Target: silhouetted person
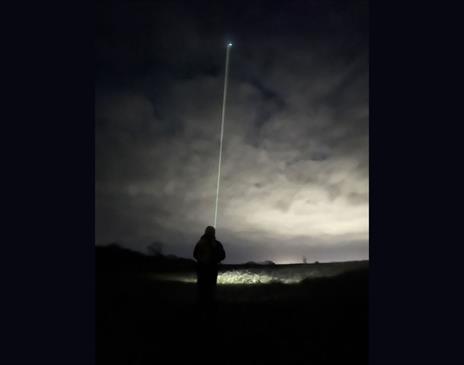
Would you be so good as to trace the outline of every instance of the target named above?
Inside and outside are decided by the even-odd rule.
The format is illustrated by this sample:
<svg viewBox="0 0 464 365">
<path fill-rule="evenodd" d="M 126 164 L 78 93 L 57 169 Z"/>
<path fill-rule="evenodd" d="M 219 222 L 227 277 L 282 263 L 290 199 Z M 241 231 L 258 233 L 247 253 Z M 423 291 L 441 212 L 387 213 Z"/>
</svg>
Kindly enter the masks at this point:
<svg viewBox="0 0 464 365">
<path fill-rule="evenodd" d="M 195 247 L 193 255 L 197 262 L 197 286 L 199 303 L 203 310 L 208 311 L 212 310 L 214 302 L 218 270 L 218 264 L 225 259 L 225 252 L 222 245 L 215 237 L 215 228 L 209 225 Z"/>
</svg>

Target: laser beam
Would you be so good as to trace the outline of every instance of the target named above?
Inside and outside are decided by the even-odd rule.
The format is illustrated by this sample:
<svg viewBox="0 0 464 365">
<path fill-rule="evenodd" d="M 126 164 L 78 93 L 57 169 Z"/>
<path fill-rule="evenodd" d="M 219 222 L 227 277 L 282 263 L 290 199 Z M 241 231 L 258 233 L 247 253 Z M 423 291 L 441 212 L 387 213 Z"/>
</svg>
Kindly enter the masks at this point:
<svg viewBox="0 0 464 365">
<path fill-rule="evenodd" d="M 223 99 L 222 108 L 221 121 L 220 140 L 219 153 L 218 172 L 217 183 L 216 200 L 214 216 L 214 227 L 217 228 L 217 220 L 218 206 L 220 186 L 221 171 L 222 159 L 222 152 L 224 129 L 225 111 L 226 107 L 227 89 L 228 81 L 229 61 L 230 51 L 232 43 L 228 42 L 226 50 L 225 73 L 224 82 Z"/>
</svg>

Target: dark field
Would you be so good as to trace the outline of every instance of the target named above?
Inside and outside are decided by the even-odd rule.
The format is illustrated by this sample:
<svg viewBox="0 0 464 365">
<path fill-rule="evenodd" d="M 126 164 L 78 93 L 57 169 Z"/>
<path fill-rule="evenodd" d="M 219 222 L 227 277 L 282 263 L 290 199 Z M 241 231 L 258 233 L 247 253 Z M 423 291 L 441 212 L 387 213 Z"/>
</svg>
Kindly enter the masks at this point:
<svg viewBox="0 0 464 365">
<path fill-rule="evenodd" d="M 333 277 L 308 279 L 298 284 L 218 285 L 216 313 L 209 319 L 203 317 L 196 306 L 196 284 L 154 280 L 150 273 L 132 270 L 128 271 L 102 270 L 97 260 L 97 364 L 191 364 L 195 363 L 254 364 L 280 363 L 285 364 L 316 364 L 345 363 L 368 364 L 368 268 L 353 270 Z"/>
</svg>

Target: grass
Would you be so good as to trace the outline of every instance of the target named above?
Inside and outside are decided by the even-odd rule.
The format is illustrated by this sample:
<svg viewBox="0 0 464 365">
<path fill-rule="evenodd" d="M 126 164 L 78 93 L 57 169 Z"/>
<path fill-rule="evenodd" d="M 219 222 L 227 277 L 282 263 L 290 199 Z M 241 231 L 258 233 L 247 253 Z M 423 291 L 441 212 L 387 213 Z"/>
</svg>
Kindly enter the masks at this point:
<svg viewBox="0 0 464 365">
<path fill-rule="evenodd" d="M 368 268 L 328 278 L 308 279 L 298 284 L 224 285 L 218 287 L 216 315 L 210 320 L 204 320 L 196 305 L 196 284 L 156 281 L 147 273 L 109 273 L 99 272 L 97 276 L 97 359 L 99 364 L 154 364 L 181 363 L 268 364 L 273 363 L 292 364 L 367 363 L 368 347 Z"/>
</svg>

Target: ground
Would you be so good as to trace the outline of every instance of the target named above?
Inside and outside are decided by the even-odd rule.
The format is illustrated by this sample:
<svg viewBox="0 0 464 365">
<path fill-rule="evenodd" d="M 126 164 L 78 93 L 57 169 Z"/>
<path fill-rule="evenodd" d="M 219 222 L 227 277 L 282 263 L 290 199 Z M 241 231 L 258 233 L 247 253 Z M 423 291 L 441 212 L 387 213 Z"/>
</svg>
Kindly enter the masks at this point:
<svg viewBox="0 0 464 365">
<path fill-rule="evenodd" d="M 97 364 L 203 364 L 207 363 L 224 364 L 315 364 L 346 363 L 367 364 L 368 358 L 368 267 L 331 277 L 307 279 L 298 284 L 218 285 L 216 312 L 213 317 L 204 317 L 196 305 L 195 283 L 172 282 L 155 280 L 148 272 L 97 272 Z"/>
</svg>

